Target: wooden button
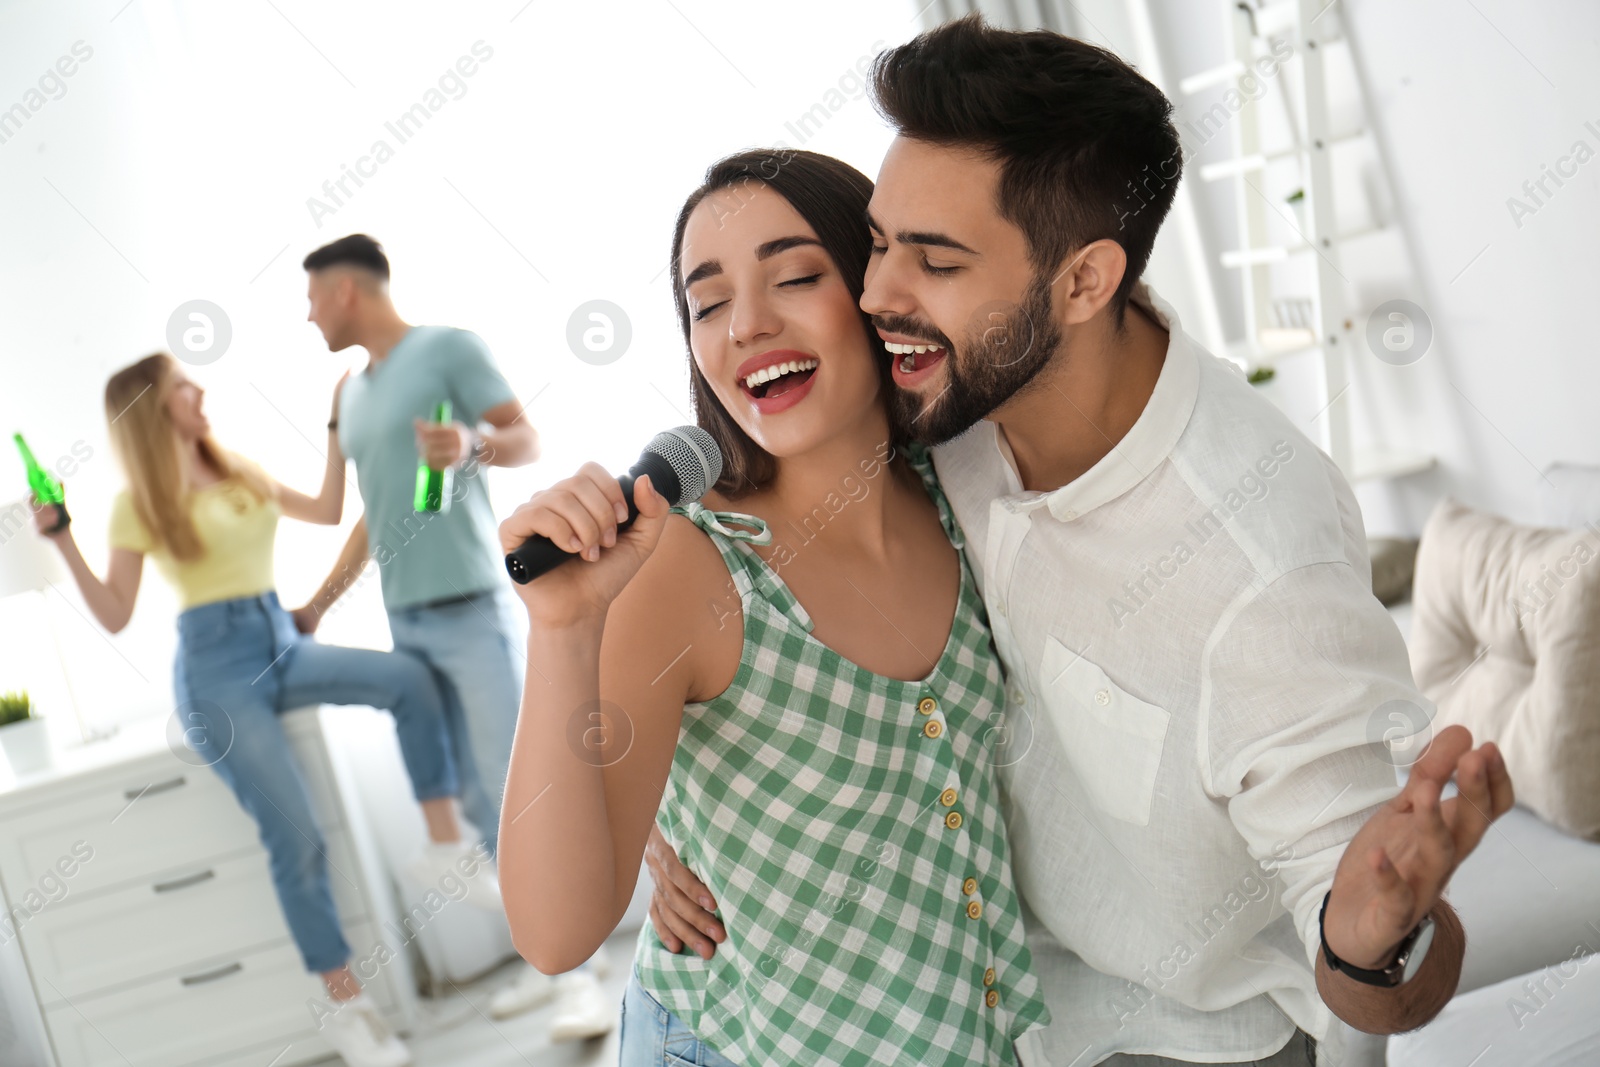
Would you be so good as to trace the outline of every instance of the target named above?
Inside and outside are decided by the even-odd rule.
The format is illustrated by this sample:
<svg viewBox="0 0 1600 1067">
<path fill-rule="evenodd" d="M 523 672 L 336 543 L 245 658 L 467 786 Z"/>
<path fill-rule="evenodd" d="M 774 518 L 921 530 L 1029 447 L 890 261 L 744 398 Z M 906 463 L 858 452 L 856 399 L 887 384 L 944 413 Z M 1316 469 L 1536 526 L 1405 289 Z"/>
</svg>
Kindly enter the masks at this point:
<svg viewBox="0 0 1600 1067">
<path fill-rule="evenodd" d="M 982 910 L 981 902 L 974 900 L 969 902 L 966 908 L 966 912 L 969 918 L 976 920 L 981 916 Z"/>
<path fill-rule="evenodd" d="M 954 805 L 958 798 L 957 791 L 953 788 L 947 788 L 941 793 L 939 798 L 940 802 L 943 806 L 949 807 Z"/>
<path fill-rule="evenodd" d="M 937 738 L 942 735 L 943 728 L 941 724 L 938 720 L 930 720 L 924 725 L 923 732 L 927 738 Z"/>
<path fill-rule="evenodd" d="M 991 967 L 985 970 L 983 983 L 986 987 L 994 984 L 996 976 L 995 969 Z"/>
<path fill-rule="evenodd" d="M 962 888 L 964 894 L 971 896 L 977 891 L 978 885 L 976 878 L 968 877 L 964 882 Z"/>
<path fill-rule="evenodd" d="M 996 990 L 990 989 L 985 996 L 985 1002 L 988 1007 L 992 1008 L 998 1005 L 999 999 L 999 995 Z"/>
<path fill-rule="evenodd" d="M 924 697 L 917 703 L 917 710 L 924 715 L 928 715 L 934 712 L 937 708 L 936 701 L 930 697 Z"/>
<path fill-rule="evenodd" d="M 951 811 L 947 815 L 944 821 L 947 828 L 953 830 L 957 829 L 961 826 L 963 821 L 960 811 Z"/>
</svg>

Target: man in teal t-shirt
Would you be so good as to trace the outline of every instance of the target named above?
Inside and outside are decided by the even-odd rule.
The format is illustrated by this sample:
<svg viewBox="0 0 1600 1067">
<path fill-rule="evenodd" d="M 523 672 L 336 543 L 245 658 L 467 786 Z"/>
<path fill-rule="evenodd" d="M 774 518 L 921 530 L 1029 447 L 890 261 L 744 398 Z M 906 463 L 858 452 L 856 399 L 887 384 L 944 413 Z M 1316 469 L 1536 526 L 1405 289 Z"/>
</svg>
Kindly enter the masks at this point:
<svg viewBox="0 0 1600 1067">
<path fill-rule="evenodd" d="M 309 603 L 293 612 L 298 627 L 308 634 L 371 559 L 377 560 L 394 647 L 428 663 L 443 690 L 461 784 L 462 808 L 493 853 L 521 692 L 521 625 L 505 571 L 482 467 L 527 465 L 538 457 L 539 438 L 482 339 L 468 331 L 442 326 L 412 326 L 401 319 L 388 295 L 389 263 L 378 241 L 357 233 L 307 255 L 309 319 L 319 327 L 333 352 L 358 344 L 368 350 L 369 362 L 345 381 L 336 421 L 341 449 L 355 465 L 364 511 L 332 572 Z M 604 1035 L 616 1022 L 592 975 L 567 976 L 551 1035 L 556 1039 Z M 530 967 L 493 1005 L 497 1014 L 512 1014 L 556 994 L 554 982 Z M 414 495 L 419 462 L 452 473 L 448 509 L 416 513 Z M 430 419 L 441 401 L 450 403 L 451 421 L 435 425 Z"/>
<path fill-rule="evenodd" d="M 472 332 L 438 326 L 412 326 L 383 359 L 347 379 L 339 410 L 339 444 L 354 464 L 365 509 L 370 554 L 379 562 L 385 608 L 390 612 L 448 601 L 501 588 L 506 578 L 497 547 L 497 526 L 479 465 L 500 459 L 499 450 L 481 455 L 465 443 L 456 448 L 456 424 L 468 429 L 483 421 L 492 423 L 502 407 L 526 426 L 509 385 L 493 365 L 486 344 Z M 419 462 L 418 433 L 440 438 L 438 458 L 455 467 L 448 511 L 414 512 L 414 489 Z M 427 422 L 439 401 L 449 401 L 453 420 L 441 433 Z M 470 428 L 468 441 L 485 439 Z"/>
</svg>

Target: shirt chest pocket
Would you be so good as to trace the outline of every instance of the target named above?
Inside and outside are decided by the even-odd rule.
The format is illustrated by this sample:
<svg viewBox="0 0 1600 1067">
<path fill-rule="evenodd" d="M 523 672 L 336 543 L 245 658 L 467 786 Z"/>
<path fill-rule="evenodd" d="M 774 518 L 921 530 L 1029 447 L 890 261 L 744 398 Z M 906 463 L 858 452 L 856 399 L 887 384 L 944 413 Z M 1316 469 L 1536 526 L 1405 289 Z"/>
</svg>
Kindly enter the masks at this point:
<svg viewBox="0 0 1600 1067">
<path fill-rule="evenodd" d="M 1138 826 L 1148 826 L 1154 792 L 1170 716 L 1166 710 L 1131 695 L 1111 681 L 1102 669 L 1053 638 L 1047 635 L 1041 671 L 1042 697 L 1048 716 L 1069 761 L 1098 811 Z"/>
</svg>

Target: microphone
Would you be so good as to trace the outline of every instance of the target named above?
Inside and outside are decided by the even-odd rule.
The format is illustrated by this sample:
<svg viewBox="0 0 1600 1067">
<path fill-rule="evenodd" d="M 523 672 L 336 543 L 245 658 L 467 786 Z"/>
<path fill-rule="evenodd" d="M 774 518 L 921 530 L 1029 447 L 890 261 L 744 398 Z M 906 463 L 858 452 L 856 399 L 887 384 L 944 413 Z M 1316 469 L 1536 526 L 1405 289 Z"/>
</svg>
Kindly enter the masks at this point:
<svg viewBox="0 0 1600 1067">
<path fill-rule="evenodd" d="M 723 461 L 719 448 L 709 433 L 697 426 L 687 425 L 658 433 L 644 449 L 639 459 L 619 481 L 628 511 L 626 520 L 618 524 L 619 533 L 631 526 L 639 513 L 633 498 L 633 485 L 640 476 L 648 475 L 654 488 L 672 506 L 699 499 L 721 476 Z M 509 576 L 519 584 L 526 584 L 578 555 L 557 546 L 546 536 L 534 534 L 504 558 Z"/>
</svg>

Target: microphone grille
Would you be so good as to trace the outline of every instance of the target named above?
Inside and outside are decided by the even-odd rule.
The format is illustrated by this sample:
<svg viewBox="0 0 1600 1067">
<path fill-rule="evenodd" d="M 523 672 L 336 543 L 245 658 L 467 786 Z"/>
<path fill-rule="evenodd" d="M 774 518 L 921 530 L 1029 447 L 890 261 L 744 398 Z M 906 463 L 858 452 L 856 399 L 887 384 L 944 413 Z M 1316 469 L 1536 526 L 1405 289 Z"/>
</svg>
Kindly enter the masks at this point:
<svg viewBox="0 0 1600 1067">
<path fill-rule="evenodd" d="M 720 450 L 711 435 L 697 425 L 684 425 L 657 434 L 646 447 L 645 451 L 662 457 L 677 476 L 680 489 L 679 498 L 670 502 L 675 506 L 698 499 L 721 477 L 723 460 Z"/>
</svg>

